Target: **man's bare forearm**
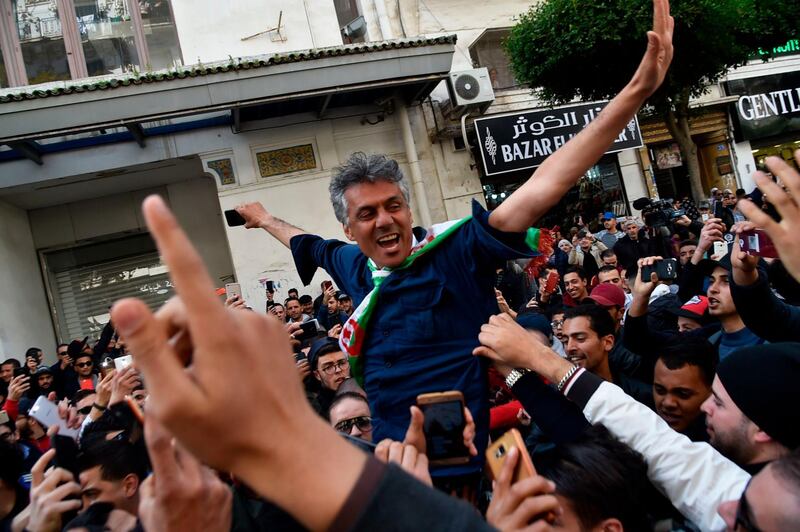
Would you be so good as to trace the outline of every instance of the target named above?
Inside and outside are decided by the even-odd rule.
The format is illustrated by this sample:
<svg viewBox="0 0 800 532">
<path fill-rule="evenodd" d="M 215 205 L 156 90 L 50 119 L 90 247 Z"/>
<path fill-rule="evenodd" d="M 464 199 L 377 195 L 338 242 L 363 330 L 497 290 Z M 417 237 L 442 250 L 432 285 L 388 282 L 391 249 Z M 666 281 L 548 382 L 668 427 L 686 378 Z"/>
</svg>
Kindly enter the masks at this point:
<svg viewBox="0 0 800 532">
<path fill-rule="evenodd" d="M 603 110 L 594 121 L 590 123 L 575 137 L 545 160 L 529 179 L 491 214 L 490 221 L 492 226 L 503 231 L 516 232 L 524 231 L 531 226 L 559 201 L 601 157 L 634 116 L 647 96 L 629 85 L 624 88 Z"/>
<path fill-rule="evenodd" d="M 290 240 L 295 236 L 307 234 L 307 232 L 297 227 L 292 225 L 285 221 L 270 214 L 265 217 L 261 222 L 259 226 L 270 234 L 288 248 L 290 245 Z"/>
</svg>

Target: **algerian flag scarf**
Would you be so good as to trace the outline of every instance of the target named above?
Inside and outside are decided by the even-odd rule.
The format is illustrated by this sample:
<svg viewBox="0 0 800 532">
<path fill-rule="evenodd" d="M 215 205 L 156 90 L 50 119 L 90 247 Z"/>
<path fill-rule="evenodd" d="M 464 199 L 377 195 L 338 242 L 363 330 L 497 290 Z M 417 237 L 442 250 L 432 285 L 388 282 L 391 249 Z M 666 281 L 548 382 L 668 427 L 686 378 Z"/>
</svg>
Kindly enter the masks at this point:
<svg viewBox="0 0 800 532">
<path fill-rule="evenodd" d="M 392 272 L 409 268 L 414 264 L 417 259 L 440 246 L 441 243 L 471 219 L 472 215 L 462 219 L 436 224 L 429 228 L 424 239 L 413 246 L 410 254 L 400 265 L 394 268 L 378 268 L 372 259 L 368 259 L 368 266 L 371 272 L 374 286 L 364 299 L 353 312 L 343 327 L 339 340 L 340 347 L 349 357 L 352 376 L 363 386 L 363 358 L 360 353 L 365 340 L 368 324 L 376 309 L 380 287 Z M 529 248 L 535 252 L 539 251 L 543 235 L 539 229 L 531 228 L 527 233 L 525 241 Z"/>
</svg>

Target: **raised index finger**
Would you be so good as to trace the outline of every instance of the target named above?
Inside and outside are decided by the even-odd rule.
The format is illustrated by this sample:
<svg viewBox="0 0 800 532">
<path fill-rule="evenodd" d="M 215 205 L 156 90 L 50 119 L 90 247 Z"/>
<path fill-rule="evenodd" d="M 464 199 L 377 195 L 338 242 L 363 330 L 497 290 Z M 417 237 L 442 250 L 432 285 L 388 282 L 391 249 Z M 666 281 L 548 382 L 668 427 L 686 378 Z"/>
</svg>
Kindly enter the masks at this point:
<svg viewBox="0 0 800 532">
<path fill-rule="evenodd" d="M 168 268 L 177 293 L 186 307 L 189 327 L 196 344 L 209 343 L 219 342 L 216 332 L 230 319 L 214 293 L 214 286 L 202 260 L 173 215 L 160 197 L 154 195 L 146 198 L 143 204 L 143 212 L 149 229 Z"/>
</svg>

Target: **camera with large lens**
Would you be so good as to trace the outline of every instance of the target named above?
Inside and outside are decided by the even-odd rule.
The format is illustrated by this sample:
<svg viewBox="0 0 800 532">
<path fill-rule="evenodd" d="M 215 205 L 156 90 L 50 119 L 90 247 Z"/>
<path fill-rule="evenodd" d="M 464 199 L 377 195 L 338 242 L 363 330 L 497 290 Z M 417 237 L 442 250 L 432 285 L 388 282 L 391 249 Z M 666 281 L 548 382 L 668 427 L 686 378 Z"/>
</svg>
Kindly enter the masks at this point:
<svg viewBox="0 0 800 532">
<path fill-rule="evenodd" d="M 672 200 L 666 199 L 656 200 L 644 197 L 638 199 L 633 202 L 633 207 L 638 210 L 642 210 L 642 216 L 645 223 L 648 227 L 657 228 L 665 227 L 669 229 L 675 219 L 685 215 L 685 209 L 674 209 Z"/>
</svg>

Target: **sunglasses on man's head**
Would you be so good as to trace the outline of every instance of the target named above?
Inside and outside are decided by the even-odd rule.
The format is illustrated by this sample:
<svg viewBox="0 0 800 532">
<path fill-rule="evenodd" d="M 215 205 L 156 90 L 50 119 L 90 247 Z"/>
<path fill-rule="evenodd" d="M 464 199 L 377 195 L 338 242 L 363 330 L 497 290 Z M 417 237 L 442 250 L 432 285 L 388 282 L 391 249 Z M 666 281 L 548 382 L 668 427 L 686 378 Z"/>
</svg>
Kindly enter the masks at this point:
<svg viewBox="0 0 800 532">
<path fill-rule="evenodd" d="M 344 420 L 339 422 L 335 425 L 335 429 L 348 435 L 351 431 L 353 426 L 356 426 L 360 431 L 365 432 L 371 430 L 372 427 L 371 422 L 371 418 L 368 416 L 361 416 Z"/>
</svg>

